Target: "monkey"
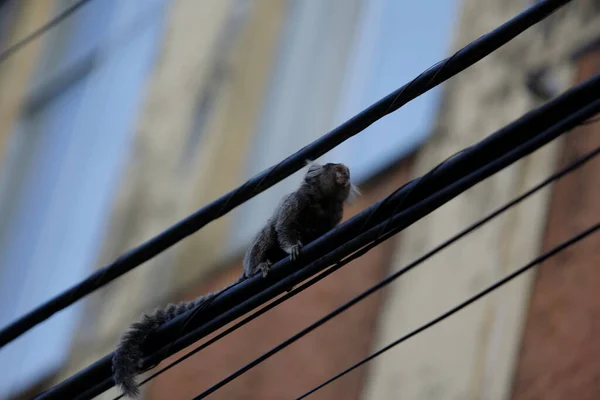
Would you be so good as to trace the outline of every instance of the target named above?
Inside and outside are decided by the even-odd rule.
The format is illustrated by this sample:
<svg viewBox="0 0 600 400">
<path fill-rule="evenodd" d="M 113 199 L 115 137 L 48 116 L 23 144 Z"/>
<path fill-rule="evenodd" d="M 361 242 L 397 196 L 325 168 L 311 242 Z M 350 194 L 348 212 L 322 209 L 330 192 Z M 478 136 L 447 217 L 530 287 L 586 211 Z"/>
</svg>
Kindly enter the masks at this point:
<svg viewBox="0 0 600 400">
<path fill-rule="evenodd" d="M 339 163 L 329 163 L 322 165 L 308 160 L 308 169 L 297 190 L 286 195 L 282 198 L 272 215 L 256 235 L 251 245 L 246 252 L 243 261 L 243 272 L 236 282 L 218 291 L 197 298 L 191 301 L 177 304 L 170 304 L 164 308 L 155 310 L 151 315 L 144 314 L 141 320 L 132 324 L 130 328 L 121 338 L 112 360 L 113 379 L 127 397 L 133 398 L 139 396 L 139 387 L 135 380 L 136 375 L 143 371 L 143 362 L 142 344 L 151 332 L 170 320 L 202 304 L 235 285 L 257 274 L 261 274 L 263 278 L 267 277 L 272 265 L 276 262 L 288 256 L 293 260 L 299 259 L 302 247 L 318 238 L 338 225 L 342 219 L 344 203 L 352 204 L 361 191 L 350 181 L 350 170 L 346 165 Z"/>
</svg>

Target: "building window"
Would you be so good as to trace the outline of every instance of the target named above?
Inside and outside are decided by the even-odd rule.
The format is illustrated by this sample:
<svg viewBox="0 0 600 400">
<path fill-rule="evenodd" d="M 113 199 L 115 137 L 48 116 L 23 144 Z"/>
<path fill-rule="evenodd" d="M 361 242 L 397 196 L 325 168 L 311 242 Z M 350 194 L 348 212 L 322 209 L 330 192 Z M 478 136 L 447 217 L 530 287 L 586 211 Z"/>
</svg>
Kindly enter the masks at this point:
<svg viewBox="0 0 600 400">
<path fill-rule="evenodd" d="M 41 39 L 43 49 L 18 126 L 12 136 L 0 179 L 0 300 L 0 324 L 4 326 L 87 276 L 96 260 L 115 187 L 126 156 L 136 114 L 142 98 L 144 84 L 162 28 L 162 0 L 147 1 L 142 11 L 137 3 L 103 0 L 88 3 Z M 68 357 L 80 303 L 55 315 L 0 350 L 0 365 L 8 366 L 0 376 L 0 392 L 9 395 L 20 392 L 57 371 Z M 71 0 L 57 1 L 57 12 L 71 5 Z M 140 24 L 140 16 L 148 20 Z"/>
</svg>

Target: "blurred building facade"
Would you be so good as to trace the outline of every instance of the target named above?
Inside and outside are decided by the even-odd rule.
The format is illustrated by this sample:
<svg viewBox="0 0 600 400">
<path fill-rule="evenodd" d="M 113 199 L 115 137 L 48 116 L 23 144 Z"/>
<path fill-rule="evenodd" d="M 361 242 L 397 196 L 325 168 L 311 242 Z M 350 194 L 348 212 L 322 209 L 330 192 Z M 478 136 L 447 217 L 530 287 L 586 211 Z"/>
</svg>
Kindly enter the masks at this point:
<svg viewBox="0 0 600 400">
<path fill-rule="evenodd" d="M 6 324 L 148 238 L 302 147 L 401 85 L 437 61 L 517 14 L 534 2 L 486 0 L 439 1 L 434 18 L 428 4 L 405 4 L 391 0 L 330 0 L 324 3 L 293 0 L 156 0 L 141 2 L 92 0 L 63 23 L 0 64 L 0 323 Z M 593 237 L 569 252 L 312 396 L 326 399 L 474 399 L 599 398 L 600 364 L 593 355 L 600 345 L 600 324 L 592 319 L 600 310 L 594 285 L 600 276 L 592 267 L 600 249 L 600 239 Z M 597 178 L 600 164 L 595 162 L 534 197 L 218 391 L 214 399 L 279 399 L 298 395 L 498 279 L 598 219 L 600 206 Z M 346 219 L 532 108 L 599 71 L 600 5 L 596 0 L 580 0 L 569 5 L 469 69 L 333 150 L 321 160 L 348 163 L 364 194 L 345 215 Z M 72 374 L 113 350 L 122 332 L 145 311 L 223 287 L 240 274 L 242 252 L 281 196 L 300 181 L 298 173 L 65 311 L 0 350 L 1 392 L 24 399 Z M 144 399 L 192 397 L 458 231 L 513 198 L 600 142 L 598 123 L 581 127 L 472 189 L 346 267 L 144 386 Z M 75 2 L 70 0 L 0 2 L 0 49 L 6 48 Z M 99 398 L 115 398 L 113 389 Z"/>
</svg>

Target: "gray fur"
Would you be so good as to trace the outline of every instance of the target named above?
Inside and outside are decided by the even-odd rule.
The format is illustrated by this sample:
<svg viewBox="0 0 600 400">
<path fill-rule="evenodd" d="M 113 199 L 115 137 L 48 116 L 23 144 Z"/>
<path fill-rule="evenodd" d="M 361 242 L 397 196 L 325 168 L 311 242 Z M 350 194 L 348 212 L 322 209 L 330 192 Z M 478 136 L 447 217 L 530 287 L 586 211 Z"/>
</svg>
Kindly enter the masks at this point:
<svg viewBox="0 0 600 400">
<path fill-rule="evenodd" d="M 342 219 L 344 202 L 351 201 L 359 193 L 357 188 L 351 183 L 349 169 L 342 164 L 320 164 L 309 162 L 309 167 L 302 183 L 296 191 L 285 196 L 265 225 L 258 233 L 243 260 L 244 270 L 237 282 L 243 281 L 260 272 L 265 277 L 268 273 L 272 264 L 289 255 L 293 261 L 298 258 L 302 247 L 335 227 Z M 161 325 L 207 301 L 232 286 L 231 285 L 221 290 L 198 298 L 189 302 L 170 304 L 165 308 L 155 310 L 153 314 L 143 316 L 141 320 L 133 324 L 127 332 L 123 335 L 113 358 L 113 378 L 124 394 L 132 398 L 139 395 L 139 388 L 135 380 L 136 375 L 143 371 L 142 362 L 143 358 L 142 345 L 150 333 Z"/>
<path fill-rule="evenodd" d="M 297 259 L 302 247 L 335 227 L 342 219 L 344 202 L 352 201 L 359 193 L 357 188 L 350 181 L 349 169 L 342 164 L 320 164 L 309 162 L 309 168 L 300 187 L 296 191 L 285 196 L 280 203 L 272 216 L 258 234 L 244 258 L 244 273 L 246 277 L 251 276 L 260 271 L 265 277 L 272 264 L 289 254 L 292 260 Z"/>
</svg>

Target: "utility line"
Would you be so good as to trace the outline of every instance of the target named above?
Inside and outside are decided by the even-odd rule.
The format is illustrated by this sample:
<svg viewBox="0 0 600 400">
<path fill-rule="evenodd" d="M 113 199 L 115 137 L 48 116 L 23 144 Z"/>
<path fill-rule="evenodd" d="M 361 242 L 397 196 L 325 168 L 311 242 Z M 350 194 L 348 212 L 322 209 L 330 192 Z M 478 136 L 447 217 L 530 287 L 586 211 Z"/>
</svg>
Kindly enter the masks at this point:
<svg viewBox="0 0 600 400">
<path fill-rule="evenodd" d="M 600 222 L 564 242 L 538 257 L 492 285 L 446 312 L 427 323 L 405 335 L 376 352 L 355 364 L 297 398 L 297 400 L 302 399 L 333 382 L 362 365 L 408 339 L 422 332 L 449 317 L 493 291 L 497 289 L 530 269 L 555 255 L 565 249 L 581 240 L 600 229 Z"/>
</svg>

